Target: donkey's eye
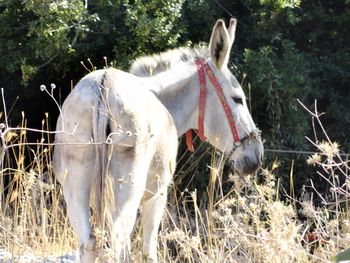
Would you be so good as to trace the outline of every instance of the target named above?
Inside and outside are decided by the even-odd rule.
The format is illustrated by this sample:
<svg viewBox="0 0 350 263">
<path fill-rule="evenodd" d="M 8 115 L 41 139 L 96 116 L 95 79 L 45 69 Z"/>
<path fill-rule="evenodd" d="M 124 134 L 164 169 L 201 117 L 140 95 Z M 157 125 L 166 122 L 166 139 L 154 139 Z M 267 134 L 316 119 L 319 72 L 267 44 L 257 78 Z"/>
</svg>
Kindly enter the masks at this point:
<svg viewBox="0 0 350 263">
<path fill-rule="evenodd" d="M 239 104 L 243 105 L 243 99 L 240 97 L 232 97 L 233 101 L 237 104 Z"/>
</svg>

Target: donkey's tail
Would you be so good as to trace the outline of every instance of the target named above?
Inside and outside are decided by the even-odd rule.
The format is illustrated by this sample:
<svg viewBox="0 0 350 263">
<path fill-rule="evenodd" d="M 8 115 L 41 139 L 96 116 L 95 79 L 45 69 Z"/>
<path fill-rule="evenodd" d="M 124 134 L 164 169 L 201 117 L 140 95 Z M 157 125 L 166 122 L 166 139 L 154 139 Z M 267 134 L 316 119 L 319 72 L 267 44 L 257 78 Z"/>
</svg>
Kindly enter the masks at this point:
<svg viewBox="0 0 350 263">
<path fill-rule="evenodd" d="M 106 174 L 108 170 L 108 144 L 106 143 L 110 128 L 109 121 L 108 106 L 109 85 L 106 76 L 107 70 L 106 70 L 99 81 L 96 81 L 96 88 L 97 92 L 96 96 L 97 100 L 96 107 L 93 108 L 92 121 L 92 125 L 93 141 L 95 145 L 95 150 L 96 154 L 95 161 L 95 174 L 94 172 L 91 188 L 91 198 L 90 196 L 91 203 L 94 209 L 95 218 L 98 222 L 102 223 L 104 216 L 103 217 L 104 205 L 104 198 Z"/>
</svg>

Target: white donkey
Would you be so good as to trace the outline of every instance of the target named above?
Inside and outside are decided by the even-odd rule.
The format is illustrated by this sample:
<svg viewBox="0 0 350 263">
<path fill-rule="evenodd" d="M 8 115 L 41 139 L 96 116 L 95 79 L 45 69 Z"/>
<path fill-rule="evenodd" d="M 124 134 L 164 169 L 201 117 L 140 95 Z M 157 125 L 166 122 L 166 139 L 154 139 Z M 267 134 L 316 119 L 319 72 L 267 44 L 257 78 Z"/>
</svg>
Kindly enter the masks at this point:
<svg viewBox="0 0 350 263">
<path fill-rule="evenodd" d="M 228 69 L 227 65 L 235 34 L 236 20 L 232 18 L 228 29 L 222 20 L 218 20 L 213 29 L 208 49 L 197 50 L 187 49 L 178 49 L 151 57 L 141 58 L 134 63 L 131 70 L 134 75 L 113 69 L 99 70 L 85 76 L 65 101 L 57 126 L 56 144 L 54 155 L 54 171 L 63 188 L 70 220 L 81 244 L 80 255 L 82 262 L 93 262 L 95 258 L 95 240 L 89 220 L 89 204 L 90 192 L 94 192 L 92 203 L 98 208 L 106 176 L 112 179 L 114 206 L 109 208 L 113 223 L 112 227 L 113 243 L 117 260 L 128 262 L 130 236 L 140 203 L 142 207 L 143 236 L 144 234 L 143 252 L 148 262 L 157 262 L 157 233 L 166 201 L 167 189 L 174 169 L 177 143 L 176 137 L 185 134 L 191 149 L 191 129 L 197 130 L 201 139 L 205 139 L 228 156 L 234 164 L 234 170 L 241 174 L 251 173 L 261 165 L 263 150 L 260 134 L 249 113 L 243 91 L 238 82 Z"/>
<path fill-rule="evenodd" d="M 54 155 L 54 172 L 63 189 L 69 219 L 79 239 L 80 245 L 80 262 L 94 262 L 97 255 L 96 246 L 96 241 L 89 218 L 90 203 L 95 209 L 96 213 L 108 213 L 99 217 L 99 224 L 104 220 L 113 223 L 107 226 L 114 238 L 108 242 L 116 250 L 115 261 L 128 262 L 128 253 L 130 249 L 129 238 L 135 222 L 138 208 L 142 199 L 143 213 L 144 252 L 145 256 L 156 261 L 157 233 L 167 195 L 167 188 L 172 179 L 176 163 L 177 143 L 177 133 L 172 118 L 161 102 L 148 90 L 143 88 L 139 80 L 133 75 L 111 68 L 104 70 L 100 70 L 90 73 L 81 80 L 64 102 L 57 124 Z M 104 211 L 102 206 L 111 203 L 105 198 L 112 193 L 113 204 Z"/>
</svg>

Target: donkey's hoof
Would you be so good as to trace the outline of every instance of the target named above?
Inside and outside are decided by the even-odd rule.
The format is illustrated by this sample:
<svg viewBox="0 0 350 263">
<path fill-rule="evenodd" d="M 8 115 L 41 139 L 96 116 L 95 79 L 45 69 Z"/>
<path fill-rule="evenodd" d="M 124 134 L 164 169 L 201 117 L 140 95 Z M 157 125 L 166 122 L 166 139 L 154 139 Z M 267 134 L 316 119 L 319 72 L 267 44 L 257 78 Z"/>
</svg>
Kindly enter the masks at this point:
<svg viewBox="0 0 350 263">
<path fill-rule="evenodd" d="M 80 262 L 83 263 L 94 263 L 97 255 L 96 246 L 96 240 L 94 236 L 90 236 L 90 238 L 80 246 Z"/>
</svg>

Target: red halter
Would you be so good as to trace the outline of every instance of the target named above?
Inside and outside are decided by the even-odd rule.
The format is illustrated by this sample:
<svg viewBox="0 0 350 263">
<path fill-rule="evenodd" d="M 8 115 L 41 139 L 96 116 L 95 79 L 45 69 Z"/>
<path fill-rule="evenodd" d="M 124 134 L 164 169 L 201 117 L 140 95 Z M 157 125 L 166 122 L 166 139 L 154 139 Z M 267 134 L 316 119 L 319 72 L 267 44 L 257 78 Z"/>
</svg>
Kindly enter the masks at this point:
<svg viewBox="0 0 350 263">
<path fill-rule="evenodd" d="M 204 132 L 204 117 L 205 107 L 206 85 L 206 78 L 205 73 L 206 73 L 210 81 L 214 87 L 222 106 L 228 121 L 233 137 L 235 143 L 240 141 L 239 135 L 236 126 L 233 115 L 228 103 L 225 98 L 224 93 L 213 72 L 209 65 L 203 60 L 200 59 L 195 61 L 197 68 L 200 86 L 199 104 L 198 121 L 198 131 L 194 130 L 202 141 L 205 139 Z M 189 151 L 193 152 L 194 150 L 192 139 L 192 130 L 188 130 L 186 133 L 186 143 Z"/>
</svg>

